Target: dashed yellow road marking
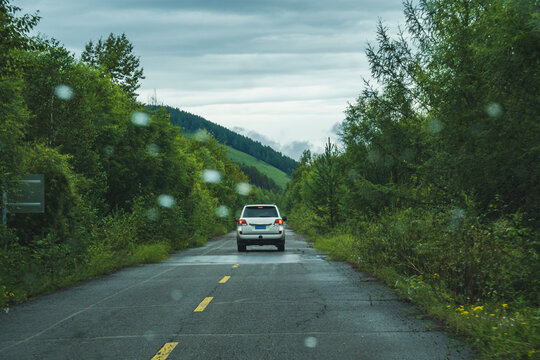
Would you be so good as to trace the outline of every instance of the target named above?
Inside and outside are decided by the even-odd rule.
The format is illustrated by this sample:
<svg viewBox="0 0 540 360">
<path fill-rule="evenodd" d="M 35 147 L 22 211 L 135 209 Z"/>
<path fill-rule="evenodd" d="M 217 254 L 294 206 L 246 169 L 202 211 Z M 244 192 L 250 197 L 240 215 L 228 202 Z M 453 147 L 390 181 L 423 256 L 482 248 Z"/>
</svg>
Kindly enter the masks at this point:
<svg viewBox="0 0 540 360">
<path fill-rule="evenodd" d="M 239 265 L 240 264 L 235 264 L 231 267 L 233 268 L 237 268 Z"/>
<path fill-rule="evenodd" d="M 198 306 L 194 311 L 195 312 L 200 312 L 204 311 L 204 310 L 211 301 L 214 298 L 212 297 L 206 297 Z"/>
<path fill-rule="evenodd" d="M 178 344 L 178 342 L 171 342 L 169 343 L 165 343 L 164 345 L 156 354 L 151 360 L 165 360 L 173 350 Z"/>
<path fill-rule="evenodd" d="M 229 280 L 231 276 L 225 276 L 218 282 L 221 283 L 225 283 Z"/>
</svg>

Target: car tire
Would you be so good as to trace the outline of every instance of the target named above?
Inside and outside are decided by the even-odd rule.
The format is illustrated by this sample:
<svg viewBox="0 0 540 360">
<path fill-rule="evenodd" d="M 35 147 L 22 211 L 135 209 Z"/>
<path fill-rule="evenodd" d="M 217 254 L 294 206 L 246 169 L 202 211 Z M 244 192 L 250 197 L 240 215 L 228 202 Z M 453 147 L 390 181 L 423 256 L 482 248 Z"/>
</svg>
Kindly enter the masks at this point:
<svg viewBox="0 0 540 360">
<path fill-rule="evenodd" d="M 238 243 L 237 242 L 237 246 L 238 252 L 245 252 L 246 250 L 246 245 L 245 245 Z"/>
<path fill-rule="evenodd" d="M 285 248 L 285 244 L 283 243 L 284 244 L 277 245 L 277 250 L 280 252 L 284 252 Z"/>
</svg>

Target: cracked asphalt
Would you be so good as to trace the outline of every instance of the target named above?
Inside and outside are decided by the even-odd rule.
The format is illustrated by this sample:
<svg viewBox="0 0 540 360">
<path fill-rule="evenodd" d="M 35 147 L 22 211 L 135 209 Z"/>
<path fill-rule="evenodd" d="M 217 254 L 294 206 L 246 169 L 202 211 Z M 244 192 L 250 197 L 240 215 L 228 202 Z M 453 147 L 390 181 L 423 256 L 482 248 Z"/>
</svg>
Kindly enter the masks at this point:
<svg viewBox="0 0 540 360">
<path fill-rule="evenodd" d="M 356 271 L 346 264 L 328 261 L 288 226 L 285 252 L 277 252 L 274 246 L 248 247 L 247 253 L 237 253 L 235 232 L 215 238 L 205 247 L 178 252 L 162 263 L 129 268 L 19 305 L 0 315 L 0 359 L 326 359 L 466 359 L 474 357 L 472 351 L 461 342 L 453 339 L 434 322 L 422 318 L 417 308 L 400 300 L 387 288 L 372 278 Z"/>
</svg>

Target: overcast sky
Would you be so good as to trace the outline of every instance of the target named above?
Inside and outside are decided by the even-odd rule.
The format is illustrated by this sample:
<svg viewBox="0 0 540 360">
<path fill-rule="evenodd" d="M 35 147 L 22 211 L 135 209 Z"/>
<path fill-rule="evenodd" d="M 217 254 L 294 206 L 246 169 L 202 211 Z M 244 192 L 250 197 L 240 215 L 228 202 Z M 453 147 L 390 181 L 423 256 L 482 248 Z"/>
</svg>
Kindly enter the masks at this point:
<svg viewBox="0 0 540 360">
<path fill-rule="evenodd" d="M 348 102 L 353 102 L 362 89 L 362 79 L 370 77 L 364 50 L 367 42 L 375 39 L 376 22 L 380 18 L 392 29 L 403 23 L 402 0 L 287 0 L 280 1 L 258 0 L 98 0 L 88 1 L 66 0 L 14 0 L 13 4 L 19 6 L 26 14 L 40 10 L 41 20 L 37 27 L 38 32 L 57 39 L 78 56 L 88 41 L 114 34 L 125 33 L 134 46 L 135 54 L 140 57 L 146 78 L 138 92 L 140 101 L 147 103 L 156 91 L 158 102 L 188 111 L 260 141 L 296 159 L 307 148 L 319 153 L 328 136 L 337 139 L 333 129 L 341 121 Z"/>
</svg>

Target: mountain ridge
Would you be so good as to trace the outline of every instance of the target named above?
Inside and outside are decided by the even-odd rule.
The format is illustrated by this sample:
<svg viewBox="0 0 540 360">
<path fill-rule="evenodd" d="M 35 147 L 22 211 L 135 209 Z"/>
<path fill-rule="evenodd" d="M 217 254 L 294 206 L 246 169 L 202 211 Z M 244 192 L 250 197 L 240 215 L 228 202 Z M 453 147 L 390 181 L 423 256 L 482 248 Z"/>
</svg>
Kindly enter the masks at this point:
<svg viewBox="0 0 540 360">
<path fill-rule="evenodd" d="M 183 110 L 164 105 L 163 106 L 147 105 L 148 109 L 154 111 L 162 108 L 170 115 L 172 124 L 181 128 L 189 133 L 194 133 L 200 129 L 204 129 L 210 133 L 221 143 L 250 155 L 275 167 L 290 176 L 298 164 L 295 160 L 270 147 L 250 138 L 212 122 L 198 115 L 193 114 Z"/>
</svg>

